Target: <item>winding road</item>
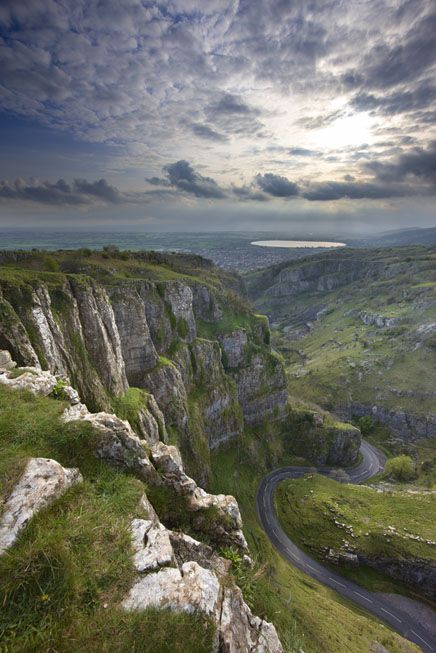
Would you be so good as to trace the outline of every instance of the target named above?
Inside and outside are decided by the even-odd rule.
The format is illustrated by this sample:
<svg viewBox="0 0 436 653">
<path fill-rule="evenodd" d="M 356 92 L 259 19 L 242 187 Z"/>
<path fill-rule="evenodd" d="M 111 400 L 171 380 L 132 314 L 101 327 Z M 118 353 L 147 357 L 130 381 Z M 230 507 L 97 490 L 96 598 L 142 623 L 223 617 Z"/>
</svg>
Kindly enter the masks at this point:
<svg viewBox="0 0 436 653">
<path fill-rule="evenodd" d="M 266 533 L 274 546 L 287 561 L 314 579 L 334 590 L 374 615 L 404 637 L 420 646 L 425 653 L 436 653 L 436 638 L 423 629 L 413 616 L 394 608 L 376 593 L 371 592 L 364 588 L 323 566 L 308 555 L 292 542 L 281 527 L 275 512 L 274 503 L 274 492 L 277 485 L 285 479 L 295 479 L 303 476 L 314 468 L 290 466 L 278 469 L 267 475 L 260 484 L 257 495 L 257 510 L 260 521 Z M 362 440 L 361 449 L 361 460 L 353 469 L 346 469 L 351 483 L 360 483 L 370 478 L 383 469 L 385 461 L 383 454 L 367 442 Z M 328 475 L 330 469 L 322 468 L 317 472 Z"/>
</svg>

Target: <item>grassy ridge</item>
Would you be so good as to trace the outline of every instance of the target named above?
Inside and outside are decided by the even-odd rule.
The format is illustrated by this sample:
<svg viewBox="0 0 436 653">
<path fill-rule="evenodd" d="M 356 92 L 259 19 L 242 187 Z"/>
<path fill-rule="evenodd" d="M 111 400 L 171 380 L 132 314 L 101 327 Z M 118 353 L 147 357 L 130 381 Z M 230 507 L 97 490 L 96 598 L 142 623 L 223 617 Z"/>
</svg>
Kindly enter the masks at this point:
<svg viewBox="0 0 436 653">
<path fill-rule="evenodd" d="M 435 539 L 436 496 L 429 493 L 410 493 L 405 488 L 382 493 L 365 486 L 343 485 L 321 475 L 311 475 L 301 479 L 285 481 L 278 486 L 275 499 L 278 516 L 284 529 L 296 543 L 325 564 L 325 555 L 329 548 L 339 551 L 355 550 L 360 555 L 371 558 L 385 557 L 395 560 L 423 559 L 430 561 L 436 560 L 436 545 L 427 543 Z M 344 574 L 372 590 L 409 592 L 406 587 L 364 567 L 355 570 L 344 567 Z"/>
<path fill-rule="evenodd" d="M 132 518 L 142 516 L 138 510 L 138 502 L 145 489 L 143 484 L 132 476 L 109 466 L 95 458 L 92 445 L 94 433 L 87 424 L 62 424 L 59 418 L 64 406 L 63 402 L 16 391 L 0 386 L 0 498 L 4 498 L 20 475 L 27 459 L 32 456 L 52 457 L 65 466 L 78 466 L 84 477 L 84 482 L 72 488 L 47 509 L 38 514 L 22 533 L 16 545 L 0 558 L 0 630 L 1 650 L 6 653 L 55 651 L 87 653 L 130 651 L 136 653 L 209 652 L 214 634 L 212 624 L 201 615 L 188 615 L 156 610 L 127 614 L 119 608 L 119 603 L 132 584 L 135 575 L 132 563 L 129 525 Z"/>
</svg>

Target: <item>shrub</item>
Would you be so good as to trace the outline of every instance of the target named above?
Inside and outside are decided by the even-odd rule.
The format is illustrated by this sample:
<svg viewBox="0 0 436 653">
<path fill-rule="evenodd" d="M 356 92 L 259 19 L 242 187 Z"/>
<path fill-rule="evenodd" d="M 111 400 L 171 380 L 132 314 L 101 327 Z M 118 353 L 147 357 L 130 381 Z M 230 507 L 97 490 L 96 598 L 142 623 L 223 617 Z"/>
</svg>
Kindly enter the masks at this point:
<svg viewBox="0 0 436 653">
<path fill-rule="evenodd" d="M 44 257 L 43 262 L 43 268 L 45 271 L 52 272 L 57 272 L 61 269 L 60 268 L 59 262 L 52 256 L 48 255 Z"/>
<path fill-rule="evenodd" d="M 406 455 L 402 455 L 389 459 L 386 464 L 384 475 L 395 480 L 403 482 L 413 480 L 416 476 L 415 466 L 411 457 Z"/>
<path fill-rule="evenodd" d="M 368 415 L 366 415 L 359 418 L 357 423 L 359 428 L 360 428 L 362 435 L 366 435 L 370 433 L 374 427 L 374 423 L 372 417 Z"/>
</svg>

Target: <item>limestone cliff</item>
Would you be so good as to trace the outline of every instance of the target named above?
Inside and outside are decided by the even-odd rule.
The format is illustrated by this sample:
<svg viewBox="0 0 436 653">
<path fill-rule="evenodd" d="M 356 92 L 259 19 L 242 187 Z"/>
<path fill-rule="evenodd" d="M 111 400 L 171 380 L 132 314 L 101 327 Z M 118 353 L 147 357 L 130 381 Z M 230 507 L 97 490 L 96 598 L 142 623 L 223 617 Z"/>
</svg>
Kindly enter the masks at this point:
<svg viewBox="0 0 436 653">
<path fill-rule="evenodd" d="M 231 496 L 209 494 L 184 472 L 182 460 L 176 447 L 159 442 L 152 444 L 140 438 L 127 422 L 112 414 L 101 412 L 92 414 L 80 400 L 78 393 L 61 377 L 35 367 L 18 368 L 7 350 L 0 350 L 0 384 L 16 391 L 22 390 L 64 401 L 64 407 L 61 419 L 64 423 L 85 421 L 91 425 L 95 436 L 92 440 L 93 455 L 132 474 L 141 482 L 146 482 L 147 491 L 152 495 L 156 488 L 171 490 L 178 498 L 178 504 L 190 517 L 189 528 L 207 540 L 209 544 L 195 539 L 178 529 L 174 532 L 164 525 L 145 493 L 141 497 L 130 526 L 131 544 L 126 544 L 132 555 L 133 583 L 116 609 L 143 613 L 149 608 L 165 609 L 181 613 L 206 615 L 215 627 L 211 653 L 250 651 L 254 653 L 282 653 L 283 649 L 273 624 L 253 615 L 233 577 L 230 560 L 221 557 L 214 547 L 225 546 L 249 569 L 252 565 L 242 527 L 242 522 L 237 501 Z M 0 515 L 0 556 L 14 547 L 20 534 L 37 514 L 51 505 L 72 486 L 84 480 L 79 469 L 65 468 L 54 459 L 32 458 L 27 463 L 23 473 L 4 502 L 4 509 Z M 49 532 L 53 525 L 48 516 L 46 528 Z M 48 594 L 43 594 L 43 600 L 51 600 Z"/>
<path fill-rule="evenodd" d="M 130 262 L 112 260 L 110 273 L 98 266 L 76 267 L 75 273 L 48 273 L 38 270 L 4 267 L 0 276 L 0 346 L 7 348 L 21 365 L 36 366 L 69 378 L 91 410 L 109 410 L 116 405 L 129 419 L 137 424 L 142 436 L 150 442 L 167 439 L 167 434 L 180 445 L 189 471 L 202 483 L 207 483 L 209 451 L 239 436 L 245 425 L 261 424 L 266 419 L 279 419 L 285 415 L 287 402 L 286 380 L 281 360 L 270 350 L 268 322 L 264 317 L 254 315 L 242 299 L 233 292 L 234 279 L 221 279 L 216 271 L 196 269 L 197 276 L 177 272 L 167 266 L 150 266 L 135 258 Z M 22 265 L 28 268 L 39 266 L 40 262 L 37 256 L 36 261 L 25 259 Z M 71 260 L 60 259 L 62 268 L 71 269 Z M 144 391 L 133 396 L 132 389 Z"/>
</svg>

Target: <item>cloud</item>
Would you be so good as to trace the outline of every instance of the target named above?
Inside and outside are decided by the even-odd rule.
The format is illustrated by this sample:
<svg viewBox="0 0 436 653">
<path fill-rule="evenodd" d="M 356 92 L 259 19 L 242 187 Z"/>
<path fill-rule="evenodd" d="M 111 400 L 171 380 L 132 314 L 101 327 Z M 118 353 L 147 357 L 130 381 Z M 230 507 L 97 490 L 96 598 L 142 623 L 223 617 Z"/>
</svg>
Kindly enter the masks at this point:
<svg viewBox="0 0 436 653">
<path fill-rule="evenodd" d="M 401 113 L 413 112 L 425 108 L 430 107 L 436 102 L 436 86 L 428 82 L 424 82 L 417 87 L 410 90 L 403 90 L 385 95 L 375 95 L 371 93 L 361 92 L 352 98 L 350 105 L 359 111 L 375 111 L 385 115 L 395 115 Z"/>
<path fill-rule="evenodd" d="M 26 181 L 19 178 L 14 181 L 0 180 L 0 200 L 17 200 L 35 202 L 48 205 L 61 206 L 73 206 L 88 205 L 100 201 L 107 204 L 117 204 L 126 199 L 114 186 L 109 185 L 107 181 L 103 179 L 91 182 L 84 179 L 76 179 L 71 185 L 61 178 L 55 183 L 47 181 Z"/>
<path fill-rule="evenodd" d="M 367 199 L 381 199 L 395 197 L 402 197 L 411 194 L 409 189 L 400 186 L 384 185 L 367 182 L 343 182 L 332 181 L 317 184 L 313 184 L 303 193 L 303 197 L 310 201 L 332 201 L 345 198 L 354 200 Z"/>
<path fill-rule="evenodd" d="M 296 183 L 290 181 L 285 177 L 270 173 L 256 175 L 255 179 L 258 186 L 265 192 L 275 197 L 285 198 L 294 197 L 299 194 L 299 189 Z"/>
<path fill-rule="evenodd" d="M 200 198 L 221 199 L 227 195 L 212 178 L 203 176 L 196 172 L 190 164 L 185 160 L 180 160 L 172 164 L 166 165 L 164 169 L 171 185 L 176 187 L 180 190 Z"/>
<path fill-rule="evenodd" d="M 192 132 L 197 136 L 206 140 L 217 142 L 226 142 L 228 139 L 228 137 L 218 132 L 213 129 L 208 125 L 203 123 L 192 123 L 191 128 Z"/>
<path fill-rule="evenodd" d="M 311 157 L 318 156 L 319 152 L 312 150 L 300 147 L 289 148 L 288 152 L 291 156 L 300 157 Z"/>
<path fill-rule="evenodd" d="M 259 109 L 251 106 L 239 96 L 229 93 L 225 93 L 206 106 L 204 111 L 208 121 L 216 126 L 226 134 L 233 134 L 237 135 L 262 137 L 266 136 L 264 124 L 258 119 L 261 114 Z"/>
<path fill-rule="evenodd" d="M 436 141 L 433 141 L 427 149 L 417 147 L 410 151 L 400 155 L 396 161 L 392 162 L 371 162 L 366 165 L 367 169 L 376 175 L 378 180 L 385 182 L 393 182 L 406 181 L 413 182 L 419 181 L 431 186 L 436 190 Z"/>
</svg>

